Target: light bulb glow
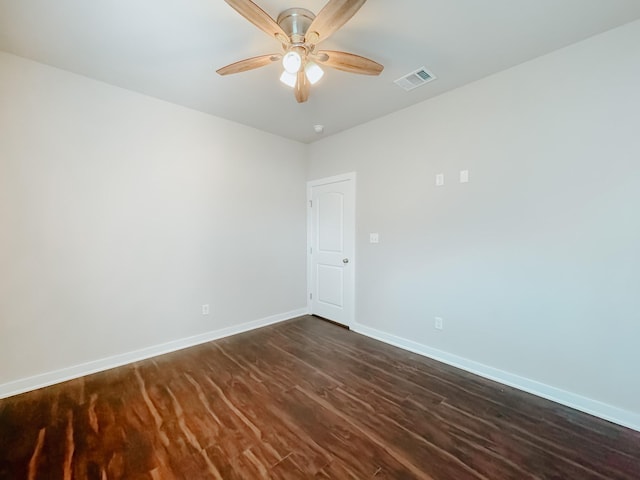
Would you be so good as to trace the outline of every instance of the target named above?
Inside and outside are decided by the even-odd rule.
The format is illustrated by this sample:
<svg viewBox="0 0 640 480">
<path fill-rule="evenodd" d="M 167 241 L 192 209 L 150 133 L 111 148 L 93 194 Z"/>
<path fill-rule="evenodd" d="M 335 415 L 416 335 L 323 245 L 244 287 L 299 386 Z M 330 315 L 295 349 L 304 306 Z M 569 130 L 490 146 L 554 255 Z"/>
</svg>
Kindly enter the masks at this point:
<svg viewBox="0 0 640 480">
<path fill-rule="evenodd" d="M 288 73 L 293 74 L 297 73 L 300 69 L 302 65 L 302 59 L 299 53 L 291 51 L 283 56 L 282 63 L 284 68 Z"/>
<path fill-rule="evenodd" d="M 292 88 L 294 88 L 296 84 L 297 79 L 297 75 L 292 73 L 290 73 L 285 70 L 282 74 L 280 78 L 280 81 L 286 85 Z"/>
<path fill-rule="evenodd" d="M 312 85 L 316 84 L 323 76 L 324 72 L 316 63 L 312 62 L 308 62 L 305 67 L 305 73 L 307 78 Z"/>
</svg>

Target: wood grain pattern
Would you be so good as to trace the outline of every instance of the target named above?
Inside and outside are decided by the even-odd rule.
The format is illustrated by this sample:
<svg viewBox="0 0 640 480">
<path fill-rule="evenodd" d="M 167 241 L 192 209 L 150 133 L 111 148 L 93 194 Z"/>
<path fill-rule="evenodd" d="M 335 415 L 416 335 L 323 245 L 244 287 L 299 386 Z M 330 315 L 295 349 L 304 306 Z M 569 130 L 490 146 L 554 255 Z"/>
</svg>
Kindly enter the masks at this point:
<svg viewBox="0 0 640 480">
<path fill-rule="evenodd" d="M 223 76 L 226 75 L 239 73 L 259 68 L 268 65 L 281 59 L 283 55 L 279 54 L 270 54 L 250 58 L 230 64 L 217 70 L 216 73 Z"/>
<path fill-rule="evenodd" d="M 385 69 L 382 65 L 370 59 L 357 55 L 341 51 L 325 50 L 321 50 L 314 56 L 321 65 L 352 73 L 367 75 L 378 75 Z"/>
<path fill-rule="evenodd" d="M 309 27 L 305 40 L 313 45 L 327 39 L 353 17 L 364 4 L 367 0 L 329 0 L 325 6 L 318 13 L 316 17 Z"/>
<path fill-rule="evenodd" d="M 260 29 L 272 37 L 277 38 L 287 39 L 287 35 L 277 23 L 268 14 L 252 1 L 248 0 L 224 0 L 241 15 Z"/>
<path fill-rule="evenodd" d="M 0 401 L 0 479 L 305 479 L 559 479 L 640 479 L 640 434 L 587 415 L 375 341 L 310 316 L 301 318 Z"/>
</svg>

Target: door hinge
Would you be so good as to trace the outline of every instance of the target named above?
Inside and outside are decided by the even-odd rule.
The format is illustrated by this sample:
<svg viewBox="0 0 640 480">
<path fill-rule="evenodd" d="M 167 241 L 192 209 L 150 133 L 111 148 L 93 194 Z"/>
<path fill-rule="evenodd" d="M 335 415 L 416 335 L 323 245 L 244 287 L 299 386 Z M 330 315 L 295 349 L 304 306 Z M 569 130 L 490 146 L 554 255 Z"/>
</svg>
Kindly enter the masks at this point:
<svg viewBox="0 0 640 480">
<path fill-rule="evenodd" d="M 310 293 L 309 296 L 310 299 L 312 299 L 312 293 Z"/>
<path fill-rule="evenodd" d="M 312 200 L 309 200 L 309 207 L 311 208 L 313 207 L 313 203 Z"/>
<path fill-rule="evenodd" d="M 312 247 L 309 247 L 309 253 L 312 254 L 313 252 Z"/>
</svg>

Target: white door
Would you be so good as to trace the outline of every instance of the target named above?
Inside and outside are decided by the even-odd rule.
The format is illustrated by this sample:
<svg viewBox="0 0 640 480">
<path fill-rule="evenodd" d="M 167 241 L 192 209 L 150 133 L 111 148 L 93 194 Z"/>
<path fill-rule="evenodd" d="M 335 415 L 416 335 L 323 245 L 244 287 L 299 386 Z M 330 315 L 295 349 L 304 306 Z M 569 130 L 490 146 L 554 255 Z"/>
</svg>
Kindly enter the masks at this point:
<svg viewBox="0 0 640 480">
<path fill-rule="evenodd" d="M 355 173 L 309 182 L 308 186 L 309 206 L 309 300 L 311 313 L 347 326 L 352 325 L 354 317 L 355 243 Z"/>
</svg>

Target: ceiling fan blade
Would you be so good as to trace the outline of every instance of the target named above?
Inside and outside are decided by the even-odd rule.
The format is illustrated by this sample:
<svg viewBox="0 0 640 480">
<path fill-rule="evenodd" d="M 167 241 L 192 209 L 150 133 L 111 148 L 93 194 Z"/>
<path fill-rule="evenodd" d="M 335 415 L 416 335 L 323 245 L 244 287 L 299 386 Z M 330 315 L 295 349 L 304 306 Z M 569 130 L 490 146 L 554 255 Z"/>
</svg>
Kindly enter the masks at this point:
<svg viewBox="0 0 640 480">
<path fill-rule="evenodd" d="M 310 85 L 303 70 L 300 70 L 297 75 L 297 79 L 294 94 L 295 92 L 295 97 L 298 103 L 303 103 L 307 101 L 309 96 L 310 89 Z"/>
<path fill-rule="evenodd" d="M 269 55 L 265 55 L 254 57 L 236 62 L 216 70 L 219 75 L 228 75 L 247 71 L 265 66 L 279 60 L 281 58 L 281 54 L 273 54 Z"/>
<path fill-rule="evenodd" d="M 321 50 L 313 57 L 322 65 L 336 69 L 352 73 L 368 75 L 378 75 L 383 71 L 384 67 L 380 64 L 370 59 L 357 55 L 345 52 L 339 51 Z"/>
<path fill-rule="evenodd" d="M 326 39 L 346 23 L 362 6 L 367 0 L 330 0 L 318 14 L 309 27 L 304 41 L 314 45 Z"/>
<path fill-rule="evenodd" d="M 269 35 L 284 43 L 288 43 L 289 39 L 283 29 L 263 10 L 260 7 L 250 0 L 225 0 L 228 4 L 245 18 Z"/>
</svg>

